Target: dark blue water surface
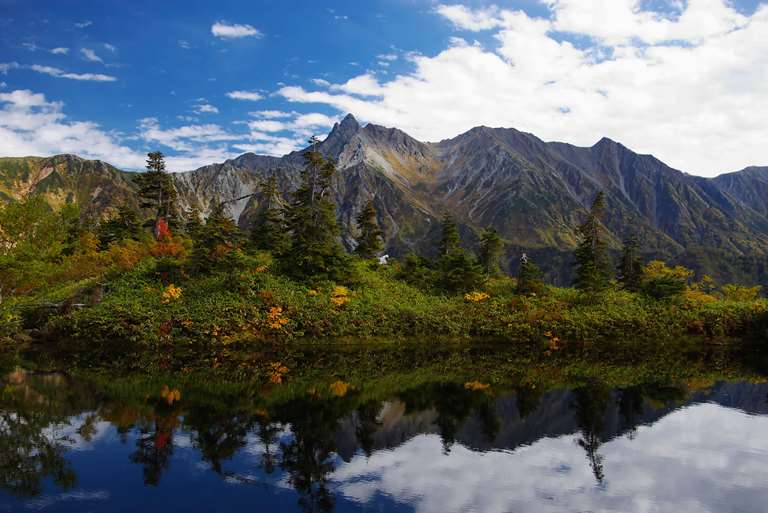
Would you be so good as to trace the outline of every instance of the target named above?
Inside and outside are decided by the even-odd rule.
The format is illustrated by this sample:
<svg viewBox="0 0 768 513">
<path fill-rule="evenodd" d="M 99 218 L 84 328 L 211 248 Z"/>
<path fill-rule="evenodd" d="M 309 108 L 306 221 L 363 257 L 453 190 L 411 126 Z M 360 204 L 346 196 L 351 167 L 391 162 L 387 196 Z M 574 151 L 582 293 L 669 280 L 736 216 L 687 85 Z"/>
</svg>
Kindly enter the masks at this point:
<svg viewBox="0 0 768 513">
<path fill-rule="evenodd" d="M 575 389 L 493 391 L 471 390 L 462 384 L 429 383 L 385 399 L 367 402 L 351 393 L 321 400 L 311 394 L 275 403 L 271 410 L 246 411 L 216 398 L 181 397 L 169 403 L 162 394 L 137 401 L 114 399 L 59 375 L 36 376 L 18 370 L 6 379 L 0 421 L 0 511 L 101 512 L 173 512 L 412 511 L 424 513 L 496 512 L 766 512 L 768 508 L 768 385 L 745 382 L 723 382 L 698 386 L 652 386 L 610 390 L 597 384 Z"/>
</svg>

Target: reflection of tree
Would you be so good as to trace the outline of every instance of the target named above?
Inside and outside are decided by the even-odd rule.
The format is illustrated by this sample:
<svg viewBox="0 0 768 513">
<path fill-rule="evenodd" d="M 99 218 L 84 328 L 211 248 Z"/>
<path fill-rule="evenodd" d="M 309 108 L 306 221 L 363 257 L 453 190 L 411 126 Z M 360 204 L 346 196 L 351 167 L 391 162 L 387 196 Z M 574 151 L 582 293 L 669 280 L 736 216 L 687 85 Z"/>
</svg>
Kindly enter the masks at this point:
<svg viewBox="0 0 768 513">
<path fill-rule="evenodd" d="M 185 417 L 185 423 L 196 432 L 194 439 L 195 446 L 199 449 L 204 460 L 210 462 L 213 470 L 217 473 L 222 474 L 222 461 L 229 459 L 235 455 L 245 444 L 245 439 L 252 423 L 248 416 L 238 415 L 226 410 L 222 411 L 208 407 L 193 408 Z"/>
<path fill-rule="evenodd" d="M 142 421 L 136 441 L 137 450 L 129 456 L 131 461 L 143 466 L 144 484 L 154 486 L 158 485 L 162 474 L 168 467 L 173 450 L 173 429 L 176 425 L 177 419 L 175 415 L 171 415 L 164 417 L 159 417 L 152 421 Z"/>
<path fill-rule="evenodd" d="M 278 434 L 282 431 L 281 427 L 271 422 L 266 415 L 257 416 L 257 425 L 258 423 L 257 435 L 259 439 L 264 447 L 264 451 L 261 462 L 262 468 L 269 474 L 273 473 L 275 466 L 275 455 L 272 451 L 272 447 L 277 439 Z"/>
<path fill-rule="evenodd" d="M 357 417 L 358 421 L 356 427 L 356 435 L 362 449 L 368 458 L 373 454 L 374 441 L 374 435 L 381 425 L 376 418 L 381 410 L 381 403 L 378 401 L 370 401 L 357 408 Z"/>
<path fill-rule="evenodd" d="M 13 495 L 27 497 L 39 495 L 42 491 L 42 481 L 48 477 L 52 478 L 56 485 L 64 489 L 72 488 L 76 481 L 76 475 L 64 457 L 67 448 L 63 445 L 67 438 L 58 436 L 48 429 L 51 424 L 61 422 L 60 418 L 53 418 L 45 413 L 32 411 L 21 408 L 14 408 L 0 413 L 0 488 Z"/>
<path fill-rule="evenodd" d="M 537 388 L 530 386 L 520 386 L 516 391 L 517 408 L 521 419 L 525 418 L 536 410 L 540 402 L 543 391 L 541 387 Z"/>
<path fill-rule="evenodd" d="M 574 406 L 577 420 L 582 436 L 578 443 L 586 451 L 588 460 L 598 484 L 602 485 L 604 481 L 603 457 L 597 452 L 602 443 L 601 438 L 606 410 L 611 398 L 610 391 L 605 385 L 593 384 L 574 390 Z"/>
</svg>

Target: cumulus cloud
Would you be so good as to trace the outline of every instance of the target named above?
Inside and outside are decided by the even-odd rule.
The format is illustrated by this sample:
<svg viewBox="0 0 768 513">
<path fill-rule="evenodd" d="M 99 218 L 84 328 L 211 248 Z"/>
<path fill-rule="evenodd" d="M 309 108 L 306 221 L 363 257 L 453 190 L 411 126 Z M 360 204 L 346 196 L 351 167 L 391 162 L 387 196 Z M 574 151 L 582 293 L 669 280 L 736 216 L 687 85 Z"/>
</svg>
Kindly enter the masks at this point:
<svg viewBox="0 0 768 513">
<path fill-rule="evenodd" d="M 82 48 L 80 51 L 84 59 L 91 62 L 96 62 L 103 63 L 103 60 L 96 54 L 94 50 L 87 48 Z"/>
<path fill-rule="evenodd" d="M 263 110 L 259 111 L 248 112 L 250 116 L 272 119 L 277 118 L 285 118 L 294 116 L 298 113 L 292 112 L 288 112 L 276 110 Z"/>
<path fill-rule="evenodd" d="M 55 55 L 65 55 L 69 53 L 69 48 L 65 47 L 58 47 L 51 49 L 50 52 Z"/>
<path fill-rule="evenodd" d="M 16 156 L 45 156 L 66 153 L 77 154 L 86 158 L 101 159 L 126 168 L 142 168 L 144 159 L 142 155 L 119 143 L 96 124 L 91 122 L 69 121 L 63 112 L 63 103 L 48 101 L 43 94 L 27 90 L 15 90 L 7 93 L 0 93 L 0 154 Z"/>
<path fill-rule="evenodd" d="M 201 103 L 195 106 L 194 111 L 199 114 L 206 113 L 216 114 L 219 113 L 219 109 L 215 106 L 207 103 Z"/>
<path fill-rule="evenodd" d="M 261 38 L 264 35 L 258 30 L 252 26 L 247 24 L 235 24 L 224 21 L 218 21 L 211 26 L 211 33 L 215 36 L 220 38 L 231 39 L 249 37 Z"/>
<path fill-rule="evenodd" d="M 254 91 L 246 91 L 238 90 L 236 91 L 232 91 L 227 93 L 227 97 L 237 100 L 254 101 L 262 100 L 264 98 L 262 94 Z"/>
<path fill-rule="evenodd" d="M 117 48 L 113 45 L 108 43 L 104 43 L 103 45 L 105 49 L 106 49 L 113 53 L 117 51 Z"/>
<path fill-rule="evenodd" d="M 736 12 L 727 0 L 689 0 L 672 13 L 654 11 L 638 0 L 547 0 L 548 16 L 535 18 L 521 11 L 491 7 L 477 10 L 461 5 L 438 5 L 435 12 L 463 31 L 490 31 L 493 42 L 489 47 L 455 38 L 438 55 L 409 55 L 414 71 L 384 81 L 366 73 L 340 83 L 309 90 L 291 84 L 281 88 L 278 93 L 291 102 L 325 104 L 368 121 L 398 127 L 423 140 L 438 140 L 456 135 L 478 125 L 513 127 L 533 133 L 547 140 L 561 140 L 588 147 L 604 136 L 620 141 L 637 151 L 653 154 L 673 166 L 695 174 L 712 175 L 756 164 L 768 164 L 768 146 L 764 142 L 764 121 L 768 116 L 768 92 L 762 85 L 768 82 L 768 6 L 762 4 L 751 16 Z"/>
</svg>

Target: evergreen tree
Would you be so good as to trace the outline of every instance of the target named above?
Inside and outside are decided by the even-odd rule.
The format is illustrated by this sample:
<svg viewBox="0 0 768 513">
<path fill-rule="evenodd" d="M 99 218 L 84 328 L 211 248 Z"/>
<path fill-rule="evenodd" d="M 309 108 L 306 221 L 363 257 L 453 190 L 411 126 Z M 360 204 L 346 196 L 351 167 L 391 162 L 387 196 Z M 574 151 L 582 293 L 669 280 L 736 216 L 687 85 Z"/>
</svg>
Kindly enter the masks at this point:
<svg viewBox="0 0 768 513">
<path fill-rule="evenodd" d="M 304 154 L 306 163 L 301 175 L 302 182 L 286 212 L 286 222 L 292 237 L 290 249 L 283 258 L 283 263 L 288 273 L 299 279 L 321 279 L 342 280 L 348 275 L 349 263 L 346 253 L 339 240 L 340 233 L 336 220 L 335 210 L 336 206 L 332 199 L 332 181 L 336 172 L 335 163 L 325 159 L 318 151 L 308 151 Z"/>
<path fill-rule="evenodd" d="M 618 280 L 624 289 L 634 292 L 640 291 L 643 275 L 643 265 L 642 260 L 639 254 L 639 244 L 637 239 L 633 234 L 624 241 L 621 258 L 618 270 Z"/>
<path fill-rule="evenodd" d="M 596 196 L 586 220 L 577 230 L 580 241 L 575 253 L 576 271 L 575 286 L 583 291 L 595 292 L 603 290 L 608 287 L 612 275 L 611 264 L 607 252 L 607 245 L 605 239 L 605 229 L 602 223 L 605 207 L 605 195 L 601 190 Z"/>
<path fill-rule="evenodd" d="M 478 262 L 474 255 L 461 248 L 457 248 L 441 258 L 439 262 L 440 276 L 440 287 L 444 290 L 450 292 L 469 292 L 481 288 L 485 280 L 485 275 L 482 267 Z"/>
<path fill-rule="evenodd" d="M 177 193 L 170 175 L 165 170 L 164 155 L 160 151 L 148 153 L 146 171 L 135 177 L 139 188 L 140 206 L 151 211 L 152 218 L 147 222 L 155 228 L 160 218 L 165 218 L 173 227 L 177 224 L 178 213 L 176 205 Z"/>
<path fill-rule="evenodd" d="M 106 249 L 111 243 L 126 240 L 140 240 L 142 237 L 142 227 L 137 210 L 129 205 L 120 206 L 116 215 L 101 223 L 96 234 L 99 240 L 99 245 L 101 249 Z"/>
<path fill-rule="evenodd" d="M 502 253 L 504 244 L 496 229 L 490 228 L 483 231 L 481 235 L 480 246 L 480 261 L 485 271 L 486 275 L 491 276 L 495 276 L 500 274 L 499 259 Z"/>
<path fill-rule="evenodd" d="M 194 267 L 201 271 L 209 271 L 218 267 L 226 267 L 226 262 L 233 257 L 240 241 L 240 230 L 231 218 L 225 214 L 223 204 L 217 204 L 210 213 L 204 225 L 199 228 L 193 239 L 194 243 L 192 255 L 192 260 Z"/>
<path fill-rule="evenodd" d="M 355 251 L 361 258 L 368 259 L 374 258 L 383 248 L 382 237 L 383 233 L 379 227 L 376 218 L 376 211 L 373 204 L 373 201 L 369 201 L 356 218 L 358 230 L 360 234 Z"/>
<path fill-rule="evenodd" d="M 520 265 L 518 274 L 517 289 L 517 293 L 521 295 L 528 295 L 541 294 L 544 289 L 544 285 L 541 271 L 524 253 L 520 261 Z"/>
<path fill-rule="evenodd" d="M 458 229 L 454 219 L 448 213 L 444 213 L 442 221 L 442 232 L 441 239 L 439 243 L 439 251 L 441 256 L 447 255 L 458 248 L 460 240 Z"/>
<path fill-rule="evenodd" d="M 251 239 L 257 249 L 270 251 L 274 254 L 282 254 L 289 244 L 276 178 L 271 177 L 261 185 L 261 193 L 263 198 L 264 206 L 258 214 L 251 232 Z"/>
<path fill-rule="evenodd" d="M 195 237 L 199 230 L 203 227 L 202 216 L 200 211 L 196 206 L 187 211 L 186 216 L 184 230 L 190 237 L 195 238 Z"/>
</svg>

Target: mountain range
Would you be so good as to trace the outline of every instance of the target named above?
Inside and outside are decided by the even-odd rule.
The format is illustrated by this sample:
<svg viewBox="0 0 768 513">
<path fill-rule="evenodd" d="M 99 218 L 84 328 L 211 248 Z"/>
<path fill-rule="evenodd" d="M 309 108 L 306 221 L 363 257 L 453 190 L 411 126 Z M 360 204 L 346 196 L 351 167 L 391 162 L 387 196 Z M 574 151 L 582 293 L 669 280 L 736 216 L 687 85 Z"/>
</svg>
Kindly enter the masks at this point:
<svg viewBox="0 0 768 513">
<path fill-rule="evenodd" d="M 610 233 L 610 247 L 617 252 L 623 238 L 632 233 L 640 237 L 647 258 L 661 258 L 686 265 L 723 281 L 768 284 L 768 167 L 753 167 L 711 178 L 697 177 L 672 168 L 650 155 L 639 154 L 606 137 L 590 148 L 556 142 L 545 142 L 531 134 L 508 128 L 476 127 L 456 137 L 434 143 L 421 142 L 398 129 L 369 124 L 362 127 L 352 115 L 347 115 L 316 148 L 337 162 L 338 174 L 335 190 L 343 241 L 351 250 L 356 233 L 355 216 L 369 199 L 373 199 L 389 255 L 401 256 L 410 251 L 431 255 L 445 211 L 456 217 L 465 246 L 476 246 L 481 229 L 493 226 L 508 243 L 503 267 L 513 271 L 522 251 L 538 261 L 555 284 L 570 280 L 572 251 L 577 241 L 575 231 L 598 191 L 605 191 L 607 206 L 605 224 Z M 135 203 L 133 173 L 122 171 L 104 162 L 84 160 L 71 154 L 48 157 L 0 158 L 0 200 L 11 201 L 30 194 L 43 194 L 54 207 L 68 201 L 78 201 L 85 216 L 104 218 L 122 203 Z M 256 194 L 227 204 L 229 212 L 242 228 L 249 228 L 263 203 L 257 189 L 264 179 L 273 175 L 287 199 L 298 184 L 304 149 L 278 158 L 248 153 L 220 163 L 173 175 L 182 209 L 198 208 L 206 214 L 214 203 Z"/>
</svg>

